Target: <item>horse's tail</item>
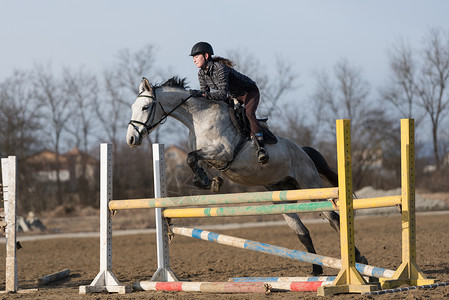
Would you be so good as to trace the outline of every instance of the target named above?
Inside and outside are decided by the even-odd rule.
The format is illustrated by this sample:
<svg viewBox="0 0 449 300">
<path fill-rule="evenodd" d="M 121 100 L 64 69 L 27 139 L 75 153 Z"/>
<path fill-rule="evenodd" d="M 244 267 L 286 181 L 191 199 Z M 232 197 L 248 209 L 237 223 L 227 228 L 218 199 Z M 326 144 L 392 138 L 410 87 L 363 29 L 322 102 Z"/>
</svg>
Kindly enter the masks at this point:
<svg viewBox="0 0 449 300">
<path fill-rule="evenodd" d="M 327 179 L 331 185 L 337 187 L 338 185 L 338 174 L 331 169 L 323 156 L 315 149 L 311 147 L 302 147 L 302 148 L 310 158 L 311 158 L 317 169 L 318 173 Z"/>
</svg>

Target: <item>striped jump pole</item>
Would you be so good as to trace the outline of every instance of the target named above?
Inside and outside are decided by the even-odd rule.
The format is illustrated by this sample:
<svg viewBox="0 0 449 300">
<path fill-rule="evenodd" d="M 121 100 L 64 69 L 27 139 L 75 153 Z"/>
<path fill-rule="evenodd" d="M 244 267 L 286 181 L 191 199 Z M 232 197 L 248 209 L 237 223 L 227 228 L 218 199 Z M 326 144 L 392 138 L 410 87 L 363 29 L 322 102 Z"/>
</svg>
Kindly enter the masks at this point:
<svg viewBox="0 0 449 300">
<path fill-rule="evenodd" d="M 216 293 L 270 293 L 270 287 L 266 284 L 260 282 L 254 283 L 244 283 L 222 282 L 167 282 L 145 281 L 141 281 L 139 282 L 133 283 L 133 289 L 139 291 L 172 291 L 193 292 Z"/>
<path fill-rule="evenodd" d="M 227 281 L 234 282 L 301 282 L 322 281 L 331 281 L 335 280 L 336 276 L 316 276 L 314 277 L 237 277 L 229 278 L 229 280 Z"/>
<path fill-rule="evenodd" d="M 218 217 L 241 216 L 267 215 L 291 213 L 306 212 L 331 211 L 339 210 L 339 202 L 335 204 L 330 201 L 316 201 L 318 202 L 281 204 L 267 205 L 243 206 L 226 207 L 198 208 L 166 209 L 162 214 L 167 218 Z M 378 198 L 357 199 L 353 201 L 354 209 L 361 209 L 382 207 L 393 206 L 401 203 L 401 196 L 389 196 Z"/>
<path fill-rule="evenodd" d="M 331 285 L 334 281 L 309 281 L 311 282 L 303 281 L 305 282 L 299 281 L 300 282 L 295 281 L 293 282 L 266 282 L 266 284 L 269 284 L 271 288 L 271 291 L 281 292 L 282 291 L 300 292 L 303 291 L 316 292 L 318 288 L 318 287 Z"/>
<path fill-rule="evenodd" d="M 121 200 L 110 200 L 108 209 L 115 210 L 178 207 L 201 205 L 232 204 L 257 203 L 287 201 L 303 201 L 325 199 L 333 199 L 338 198 L 338 188 L 324 188 L 322 189 L 315 189 L 265 192 L 225 194 L 159 198 Z M 339 204 L 337 201 L 335 207 L 325 201 L 320 202 L 304 203 L 276 204 L 277 209 L 274 209 L 275 206 L 268 206 L 261 209 L 262 205 L 258 205 L 259 208 L 250 208 L 249 210 L 267 211 L 265 214 L 277 214 L 276 210 L 285 210 L 289 212 L 303 212 L 312 211 L 335 210 L 339 210 Z M 389 196 L 372 198 L 354 199 L 354 209 L 364 209 L 386 207 L 402 204 L 402 199 L 400 194 L 395 196 Z M 184 210 L 178 209 L 175 214 L 174 209 L 169 209 L 165 214 L 188 215 L 194 217 L 205 217 L 200 213 L 207 208 L 189 208 Z"/>
<path fill-rule="evenodd" d="M 316 292 L 319 286 L 331 285 L 333 281 L 291 282 L 165 282 L 143 281 L 133 283 L 133 289 L 140 291 L 173 291 L 192 292 L 215 293 L 257 293 L 282 292 L 293 291 L 291 292 L 305 291 Z"/>
<path fill-rule="evenodd" d="M 237 277 L 229 278 L 228 282 L 302 282 L 323 281 L 334 281 L 336 278 L 336 276 L 320 276 L 312 277 L 314 276 L 310 277 Z M 368 282 L 370 279 L 370 277 L 364 275 L 364 279 Z"/>
<path fill-rule="evenodd" d="M 224 207 L 202 208 L 167 209 L 163 212 L 164 218 L 169 218 L 216 217 L 239 216 L 269 215 L 276 214 L 281 214 L 299 212 L 332 211 L 336 209 L 331 201 L 320 201 L 319 202 L 301 203 L 280 204 L 268 205 L 244 206 Z"/>
<path fill-rule="evenodd" d="M 277 191 L 245 193 L 219 194 L 207 195 L 199 195 L 176 197 L 118 200 L 111 200 L 108 207 L 113 210 L 152 208 L 183 207 L 183 206 L 204 205 L 229 204 L 258 203 L 284 201 L 297 201 L 316 200 L 334 198 L 338 198 L 338 188 L 332 188 L 309 189 L 299 190 Z"/>
<path fill-rule="evenodd" d="M 190 237 L 225 245 L 254 251 L 292 259 L 337 269 L 341 269 L 341 260 L 333 258 L 286 248 L 254 241 L 234 237 L 204 230 L 183 227 L 173 226 L 171 228 L 174 234 Z M 364 275 L 380 278 L 392 278 L 394 271 L 377 267 L 356 263 L 356 267 L 359 272 Z"/>
</svg>

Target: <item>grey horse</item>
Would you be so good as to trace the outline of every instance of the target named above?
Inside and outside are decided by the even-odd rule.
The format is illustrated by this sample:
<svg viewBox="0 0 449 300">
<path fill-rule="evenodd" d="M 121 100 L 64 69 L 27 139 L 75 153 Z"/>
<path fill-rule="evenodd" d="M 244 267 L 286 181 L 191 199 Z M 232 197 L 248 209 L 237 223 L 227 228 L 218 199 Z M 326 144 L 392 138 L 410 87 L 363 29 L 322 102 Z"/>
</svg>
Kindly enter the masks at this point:
<svg viewBox="0 0 449 300">
<path fill-rule="evenodd" d="M 184 80 L 174 77 L 161 85 L 152 87 L 146 78 L 142 79 L 139 89 L 139 94 L 132 106 L 132 116 L 128 127 L 126 139 L 129 146 L 134 147 L 141 145 L 143 138 L 155 128 L 163 123 L 168 116 L 175 118 L 187 127 L 189 131 L 189 146 L 192 151 L 188 154 L 187 161 L 194 173 L 194 184 L 200 188 L 218 191 L 221 184 L 220 179 L 211 180 L 201 166 L 204 162 L 220 171 L 223 176 L 239 184 L 251 186 L 263 186 L 269 190 L 284 190 L 314 188 L 323 188 L 322 176 L 335 186 L 337 185 L 337 174 L 330 169 L 325 160 L 318 151 L 309 147 L 300 147 L 286 138 L 278 137 L 278 143 L 267 145 L 267 149 L 270 154 L 270 160 L 268 164 L 262 165 L 258 163 L 253 144 L 248 139 L 243 141 L 239 132 L 232 122 L 228 109 L 227 103 L 191 97 L 185 87 Z M 283 214 L 289 227 L 294 231 L 309 253 L 316 253 L 309 232 L 296 213 Z M 339 232 L 339 215 L 334 212 L 323 212 L 333 228 Z M 367 261 L 356 248 L 356 262 L 367 264 Z M 320 265 L 313 265 L 312 274 L 317 275 L 322 274 L 323 270 Z"/>
</svg>

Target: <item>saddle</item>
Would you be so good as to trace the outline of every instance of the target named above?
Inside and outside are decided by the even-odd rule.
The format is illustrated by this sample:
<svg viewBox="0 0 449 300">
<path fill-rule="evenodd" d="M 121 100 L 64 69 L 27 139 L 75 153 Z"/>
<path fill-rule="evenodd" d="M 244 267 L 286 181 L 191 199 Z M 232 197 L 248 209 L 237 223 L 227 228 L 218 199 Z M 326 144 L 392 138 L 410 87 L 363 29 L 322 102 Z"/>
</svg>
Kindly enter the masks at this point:
<svg viewBox="0 0 449 300">
<path fill-rule="evenodd" d="M 228 108 L 231 120 L 234 125 L 238 131 L 240 139 L 234 150 L 233 157 L 231 160 L 227 162 L 225 166 L 216 166 L 210 163 L 208 164 L 221 171 L 227 171 L 230 167 L 235 158 L 236 158 L 246 142 L 251 139 L 251 132 L 249 120 L 248 120 L 244 106 L 238 104 L 234 104 L 234 100 L 229 98 L 226 102 L 228 103 Z M 278 140 L 274 134 L 268 129 L 268 125 L 266 124 L 268 117 L 263 119 L 258 119 L 260 125 L 262 129 L 264 141 L 265 144 L 276 144 Z"/>
<path fill-rule="evenodd" d="M 239 104 L 234 104 L 233 99 L 229 99 L 228 103 L 229 107 L 229 112 L 232 122 L 238 131 L 241 137 L 246 137 L 248 141 L 251 137 L 251 133 L 250 124 L 248 119 L 246 115 L 246 111 L 244 106 Z M 269 129 L 267 123 L 268 118 L 263 118 L 261 119 L 257 119 L 261 127 L 263 133 L 264 143 L 267 144 L 276 144 L 278 141 L 276 137 Z"/>
</svg>

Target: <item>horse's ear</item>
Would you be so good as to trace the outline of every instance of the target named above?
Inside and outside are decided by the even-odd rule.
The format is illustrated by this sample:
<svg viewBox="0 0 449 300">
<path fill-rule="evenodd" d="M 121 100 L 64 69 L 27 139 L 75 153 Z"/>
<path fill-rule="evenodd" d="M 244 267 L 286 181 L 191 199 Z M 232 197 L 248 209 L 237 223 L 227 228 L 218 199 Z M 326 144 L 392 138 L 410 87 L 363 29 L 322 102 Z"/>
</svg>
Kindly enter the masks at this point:
<svg viewBox="0 0 449 300">
<path fill-rule="evenodd" d="M 150 92 L 152 91 L 151 86 L 148 80 L 144 77 L 143 76 L 139 89 L 139 93 L 142 93 L 146 91 Z"/>
</svg>

